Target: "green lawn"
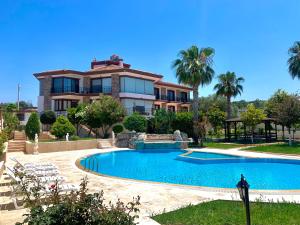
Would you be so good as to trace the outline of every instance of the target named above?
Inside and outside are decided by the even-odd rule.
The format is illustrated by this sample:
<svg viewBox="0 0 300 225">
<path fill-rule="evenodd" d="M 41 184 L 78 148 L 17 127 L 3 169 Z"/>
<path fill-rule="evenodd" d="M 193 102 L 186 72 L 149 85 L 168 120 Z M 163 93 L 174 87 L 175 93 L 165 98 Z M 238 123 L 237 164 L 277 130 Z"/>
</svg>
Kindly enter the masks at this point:
<svg viewBox="0 0 300 225">
<path fill-rule="evenodd" d="M 164 225 L 246 225 L 245 211 L 242 202 L 217 200 L 219 201 L 214 201 L 200 204 L 195 206 L 190 206 L 167 213 L 159 215 L 153 217 L 154 220 Z M 252 225 L 296 225 L 300 224 L 300 205 L 289 203 L 251 203 L 250 206 Z"/>
<path fill-rule="evenodd" d="M 209 142 L 204 142 L 204 147 L 211 148 L 223 149 L 227 149 L 236 148 L 244 146 L 245 145 L 240 144 L 230 143 L 226 144 L 228 143 Z M 200 146 L 196 146 L 192 144 L 190 144 L 189 147 L 198 147 Z"/>
<path fill-rule="evenodd" d="M 261 146 L 257 146 L 248 148 L 241 149 L 244 150 L 254 151 L 265 152 L 276 153 L 293 154 L 300 154 L 300 144 L 299 142 L 297 143 L 292 143 L 294 144 L 291 146 L 288 145 L 288 143 L 276 144 Z"/>
</svg>

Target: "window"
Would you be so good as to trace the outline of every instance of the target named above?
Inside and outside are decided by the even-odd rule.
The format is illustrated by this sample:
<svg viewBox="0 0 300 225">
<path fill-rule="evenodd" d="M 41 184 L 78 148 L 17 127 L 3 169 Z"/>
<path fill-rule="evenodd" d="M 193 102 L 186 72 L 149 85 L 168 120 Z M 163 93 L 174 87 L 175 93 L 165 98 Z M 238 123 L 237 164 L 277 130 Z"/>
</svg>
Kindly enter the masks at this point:
<svg viewBox="0 0 300 225">
<path fill-rule="evenodd" d="M 175 112 L 175 106 L 168 106 L 168 111 L 173 112 Z"/>
<path fill-rule="evenodd" d="M 155 103 L 154 108 L 155 110 L 159 110 L 160 109 L 160 105 L 156 105 Z"/>
<path fill-rule="evenodd" d="M 134 108 L 133 106 L 133 111 L 136 112 L 141 113 L 139 114 L 144 114 L 145 112 L 145 106 L 135 106 Z"/>
<path fill-rule="evenodd" d="M 186 92 L 181 92 L 180 94 L 181 102 L 187 102 L 188 100 L 188 96 Z"/>
<path fill-rule="evenodd" d="M 55 111 L 65 111 L 69 108 L 77 107 L 78 103 L 78 101 L 76 100 L 68 100 L 58 99 L 60 100 L 55 100 L 54 105 Z"/>
<path fill-rule="evenodd" d="M 167 91 L 168 101 L 175 101 L 175 92 L 173 90 L 169 90 Z"/>
<path fill-rule="evenodd" d="M 111 78 L 103 78 L 102 81 L 102 89 L 103 93 L 111 93 L 111 87 L 112 83 Z"/>
<path fill-rule="evenodd" d="M 61 77 L 59 78 L 53 78 L 52 85 L 52 93 L 68 93 L 70 92 L 79 93 L 79 79 L 71 78 Z"/>
<path fill-rule="evenodd" d="M 102 92 L 102 79 L 92 79 L 91 82 L 91 92 L 94 93 L 98 93 Z"/>
<path fill-rule="evenodd" d="M 130 77 L 121 77 L 120 80 L 120 90 L 121 92 L 134 93 L 142 94 L 153 95 L 154 93 L 154 86 L 152 81 L 150 81 L 142 79 Z"/>
<path fill-rule="evenodd" d="M 154 88 L 154 94 L 156 98 L 156 99 L 160 99 L 160 97 L 159 88 Z"/>
<path fill-rule="evenodd" d="M 91 92 L 94 93 L 111 93 L 111 78 L 98 78 L 96 79 L 92 79 L 91 82 Z"/>
</svg>

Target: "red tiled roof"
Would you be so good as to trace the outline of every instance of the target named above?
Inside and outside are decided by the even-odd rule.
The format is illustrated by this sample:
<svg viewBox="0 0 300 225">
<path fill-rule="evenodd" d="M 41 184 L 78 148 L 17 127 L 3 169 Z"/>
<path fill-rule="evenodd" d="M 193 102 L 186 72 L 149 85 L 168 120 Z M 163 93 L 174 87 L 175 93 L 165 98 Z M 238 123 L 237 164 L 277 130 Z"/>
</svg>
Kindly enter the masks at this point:
<svg viewBox="0 0 300 225">
<path fill-rule="evenodd" d="M 184 89 L 188 90 L 192 90 L 192 88 L 182 85 L 172 83 L 160 81 L 157 81 L 159 82 L 154 83 L 158 85 L 171 87 Z"/>
<path fill-rule="evenodd" d="M 143 71 L 133 69 L 125 68 L 120 68 L 112 69 L 110 68 L 109 70 L 105 70 L 105 69 L 99 71 L 95 70 L 92 70 L 84 72 L 72 70 L 66 70 L 64 69 L 60 70 L 44 71 L 46 72 L 34 73 L 34 75 L 35 77 L 51 75 L 72 74 L 84 75 L 99 74 L 110 73 L 125 72 L 129 72 L 133 73 L 138 74 L 149 76 L 157 78 L 162 78 L 163 76 L 161 75 Z"/>
<path fill-rule="evenodd" d="M 70 70 L 61 69 L 59 70 L 53 70 L 37 73 L 32 74 L 36 77 L 44 75 L 51 75 L 66 74 L 73 74 L 84 75 L 85 73 L 80 71 Z"/>
</svg>

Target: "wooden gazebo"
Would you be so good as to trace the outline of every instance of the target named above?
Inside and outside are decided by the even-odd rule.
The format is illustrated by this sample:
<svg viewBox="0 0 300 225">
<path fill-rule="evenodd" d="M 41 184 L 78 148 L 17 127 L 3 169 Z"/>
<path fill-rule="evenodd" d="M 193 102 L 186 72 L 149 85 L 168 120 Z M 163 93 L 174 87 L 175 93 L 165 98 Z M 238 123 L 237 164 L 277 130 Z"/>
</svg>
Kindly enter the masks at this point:
<svg viewBox="0 0 300 225">
<path fill-rule="evenodd" d="M 239 141 L 237 140 L 245 141 L 249 140 L 251 138 L 251 134 L 247 132 L 246 126 L 245 125 L 241 119 L 242 118 L 234 118 L 230 119 L 225 120 L 225 137 L 226 141 Z M 277 123 L 276 119 L 272 118 L 266 118 L 261 121 L 264 125 L 264 129 L 263 133 L 259 133 L 255 132 L 254 135 L 254 139 L 264 140 L 267 142 L 277 141 Z M 237 127 L 238 123 L 242 123 L 243 130 L 243 134 L 238 134 L 237 129 Z M 274 124 L 275 128 L 276 129 L 272 129 L 272 124 Z M 233 128 L 234 132 L 231 132 Z"/>
</svg>

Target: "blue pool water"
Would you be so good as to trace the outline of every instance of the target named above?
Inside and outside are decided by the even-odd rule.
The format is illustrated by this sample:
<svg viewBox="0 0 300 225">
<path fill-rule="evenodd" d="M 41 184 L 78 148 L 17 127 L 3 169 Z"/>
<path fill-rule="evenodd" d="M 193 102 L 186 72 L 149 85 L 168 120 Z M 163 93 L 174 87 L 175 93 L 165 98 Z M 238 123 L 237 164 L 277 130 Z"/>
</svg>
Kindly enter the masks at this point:
<svg viewBox="0 0 300 225">
<path fill-rule="evenodd" d="M 231 155 L 223 154 L 219 154 L 204 152 L 192 152 L 192 153 L 187 155 L 188 157 L 192 157 L 202 159 L 238 159 L 242 157 Z"/>
<path fill-rule="evenodd" d="M 300 161 L 295 160 L 271 159 L 238 158 L 224 159 L 222 155 L 210 153 L 211 159 L 204 160 L 184 158 L 180 156 L 184 151 L 176 149 L 160 150 L 150 149 L 152 150 L 120 151 L 93 155 L 81 160 L 79 164 L 88 169 L 103 174 L 117 177 L 134 179 L 139 180 L 198 186 L 229 188 L 234 188 L 239 179 L 241 174 L 244 174 L 252 189 L 268 189 L 272 190 L 281 189 L 300 189 Z"/>
</svg>

